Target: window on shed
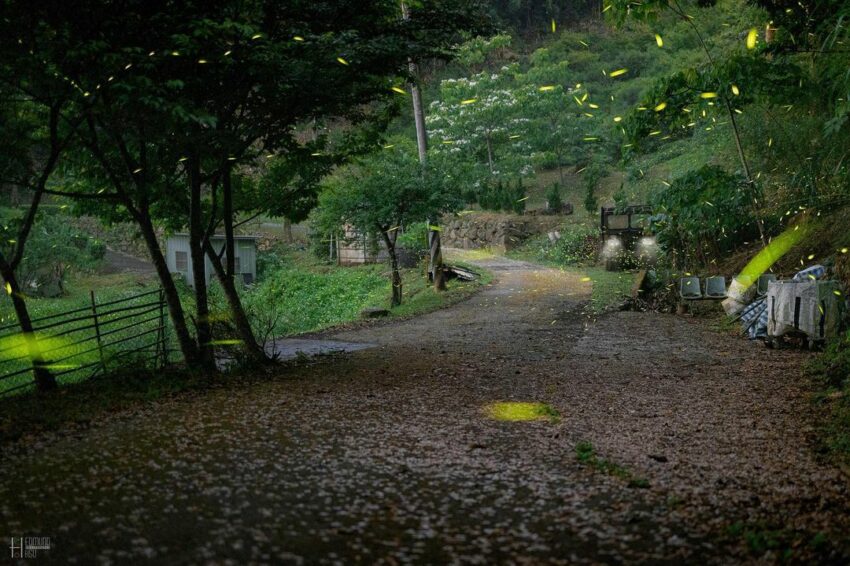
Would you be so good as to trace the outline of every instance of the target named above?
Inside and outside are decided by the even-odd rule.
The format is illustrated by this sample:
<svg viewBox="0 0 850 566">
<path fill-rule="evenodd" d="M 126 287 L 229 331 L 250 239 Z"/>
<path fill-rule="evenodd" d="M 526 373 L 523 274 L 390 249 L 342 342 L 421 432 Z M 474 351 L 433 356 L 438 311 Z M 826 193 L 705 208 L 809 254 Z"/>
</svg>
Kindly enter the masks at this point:
<svg viewBox="0 0 850 566">
<path fill-rule="evenodd" d="M 177 271 L 182 272 L 188 272 L 188 257 L 187 252 L 183 251 L 175 251 L 175 262 Z"/>
</svg>

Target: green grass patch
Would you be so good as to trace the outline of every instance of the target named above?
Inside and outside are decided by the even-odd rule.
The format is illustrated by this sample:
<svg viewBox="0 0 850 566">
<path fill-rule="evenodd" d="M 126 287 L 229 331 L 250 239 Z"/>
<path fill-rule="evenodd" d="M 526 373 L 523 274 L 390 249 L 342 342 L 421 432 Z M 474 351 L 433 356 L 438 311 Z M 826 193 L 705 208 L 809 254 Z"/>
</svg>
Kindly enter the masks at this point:
<svg viewBox="0 0 850 566">
<path fill-rule="evenodd" d="M 476 281 L 470 282 L 455 280 L 447 282 L 447 291 L 437 292 L 421 269 L 412 269 L 403 274 L 404 282 L 404 291 L 403 304 L 390 310 L 390 317 L 407 317 L 434 311 L 455 303 L 468 297 L 483 286 L 490 284 L 493 279 L 493 274 L 476 266 L 472 266 L 461 262 L 455 261 L 451 263 L 477 273 L 479 277 Z"/>
<path fill-rule="evenodd" d="M 600 472 L 617 477 L 627 482 L 629 487 L 640 488 L 649 488 L 649 482 L 645 478 L 637 477 L 629 470 L 623 466 L 609 461 L 598 456 L 591 442 L 587 441 L 581 441 L 575 446 L 575 450 L 577 458 L 580 462 L 587 465 Z"/>
<path fill-rule="evenodd" d="M 619 305 L 628 297 L 635 280 L 635 272 L 612 272 L 599 267 L 593 267 L 585 270 L 592 283 L 592 288 L 590 308 L 594 314 L 599 314 Z"/>
<path fill-rule="evenodd" d="M 346 266 L 325 263 L 302 252 L 283 253 L 278 263 L 267 269 L 254 289 L 243 291 L 243 300 L 249 311 L 277 317 L 273 335 L 286 336 L 318 331 L 360 319 L 361 310 L 370 307 L 389 307 L 391 295 L 390 268 L 385 264 Z M 435 292 L 422 267 L 402 269 L 403 301 L 401 305 L 390 310 L 390 317 L 407 317 L 432 311 L 466 298 L 476 290 L 492 281 L 492 275 L 476 267 L 464 266 L 481 275 L 475 282 L 449 281 L 445 292 Z"/>
<path fill-rule="evenodd" d="M 101 370 L 103 362 L 108 371 L 118 367 L 151 368 L 159 350 L 156 346 L 160 316 L 158 306 L 157 282 L 149 278 L 123 274 L 102 276 L 86 275 L 75 278 L 69 282 L 67 295 L 55 298 L 26 297 L 28 311 L 36 327 L 63 323 L 59 326 L 35 332 L 49 370 L 57 374 L 57 381 L 63 385 L 88 379 L 94 373 Z M 0 376 L 11 376 L 0 379 L 0 393 L 12 390 L 16 393 L 28 389 L 33 380 L 31 372 L 12 374 L 31 368 L 25 339 L 19 332 L 11 301 L 4 295 L 0 301 L 0 326 L 11 326 L 0 332 Z M 102 340 L 98 345 L 89 289 L 96 289 L 97 317 Z M 163 308 L 162 315 L 166 323 L 166 342 L 173 339 L 167 315 L 167 310 Z M 171 343 L 168 348 L 175 350 L 177 344 Z M 132 353 L 142 347 L 145 351 Z"/>
<path fill-rule="evenodd" d="M 778 528 L 762 523 L 746 523 L 739 521 L 727 526 L 727 535 L 733 540 L 744 542 L 748 553 L 755 557 L 761 557 L 768 553 L 772 554 L 775 561 L 784 563 L 801 560 L 804 556 L 807 561 L 816 557 L 827 558 L 832 545 L 829 536 L 823 532 L 810 533 L 783 528 Z"/>
</svg>

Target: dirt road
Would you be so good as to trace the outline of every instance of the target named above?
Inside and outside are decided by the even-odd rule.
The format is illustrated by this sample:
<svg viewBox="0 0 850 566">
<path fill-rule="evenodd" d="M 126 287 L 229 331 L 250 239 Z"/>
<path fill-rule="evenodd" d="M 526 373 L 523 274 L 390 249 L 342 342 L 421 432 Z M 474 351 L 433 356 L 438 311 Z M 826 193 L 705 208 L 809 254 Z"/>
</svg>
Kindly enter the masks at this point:
<svg viewBox="0 0 850 566">
<path fill-rule="evenodd" d="M 376 343 L 377 347 L 288 368 L 280 376 L 154 403 L 142 411 L 111 418 L 80 435 L 51 436 L 9 453 L 0 466 L 0 512 L 5 536 L 50 536 L 54 547 L 38 561 L 89 563 L 380 563 L 591 563 L 608 562 L 725 563 L 780 559 L 786 551 L 792 559 L 840 562 L 850 556 L 850 505 L 846 481 L 837 471 L 817 461 L 811 442 L 812 411 L 799 370 L 801 354 L 772 350 L 712 331 L 695 321 L 667 315 L 619 312 L 591 320 L 582 312 L 592 284 L 575 275 L 501 258 L 485 262 L 498 275 L 496 283 L 465 303 L 409 321 L 328 335 L 335 340 Z M 547 402 L 560 418 L 518 423 L 492 419 L 485 408 L 494 401 Z M 574 448 L 594 447 L 596 458 L 581 462 Z"/>
</svg>

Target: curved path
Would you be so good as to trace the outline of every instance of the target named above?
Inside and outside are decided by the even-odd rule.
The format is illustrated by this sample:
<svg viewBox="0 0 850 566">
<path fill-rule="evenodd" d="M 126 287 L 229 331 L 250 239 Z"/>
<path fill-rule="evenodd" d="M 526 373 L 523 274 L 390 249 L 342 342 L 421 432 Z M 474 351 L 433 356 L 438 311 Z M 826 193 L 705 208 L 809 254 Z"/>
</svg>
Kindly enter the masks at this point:
<svg viewBox="0 0 850 566">
<path fill-rule="evenodd" d="M 81 436 L 58 435 L 10 452 L 0 465 L 1 533 L 50 536 L 54 548 L 38 558 L 45 563 L 351 563 L 536 563 L 663 562 L 722 563 L 778 559 L 788 544 L 795 559 L 839 562 L 849 556 L 850 508 L 845 477 L 816 460 L 811 443 L 811 406 L 799 375 L 800 353 L 775 351 L 712 331 L 694 321 L 666 315 L 620 312 L 591 320 L 582 312 L 592 286 L 579 275 L 504 259 L 482 262 L 498 275 L 495 284 L 463 303 L 413 320 L 328 335 L 331 339 L 379 344 L 374 348 L 287 367 L 280 375 L 162 401 L 135 412 L 104 419 Z M 491 419 L 484 407 L 497 400 L 547 402 L 561 415 L 557 421 L 508 422 Z M 751 554 L 731 526 L 769 539 Z M 575 447 L 593 445 L 597 458 L 581 462 Z"/>
</svg>

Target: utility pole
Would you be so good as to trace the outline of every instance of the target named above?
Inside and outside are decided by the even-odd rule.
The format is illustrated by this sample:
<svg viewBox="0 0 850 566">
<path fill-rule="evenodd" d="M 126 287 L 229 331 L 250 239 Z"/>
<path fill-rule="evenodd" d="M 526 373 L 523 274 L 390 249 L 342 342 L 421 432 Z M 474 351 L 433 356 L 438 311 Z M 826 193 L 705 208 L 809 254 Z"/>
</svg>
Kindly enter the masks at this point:
<svg viewBox="0 0 850 566">
<path fill-rule="evenodd" d="M 420 163 L 424 168 L 427 162 L 427 132 L 425 124 L 425 118 L 420 89 L 417 83 L 418 76 L 418 66 L 413 60 L 408 58 L 409 71 L 412 79 L 409 85 L 413 106 L 418 152 Z M 433 231 L 431 220 L 427 219 L 428 228 L 429 262 L 428 272 L 429 278 L 433 283 L 436 290 L 441 291 L 446 289 L 441 250 L 441 242 L 439 229 Z M 401 7 L 403 20 L 409 20 L 409 12 L 405 1 L 401 0 Z"/>
</svg>

